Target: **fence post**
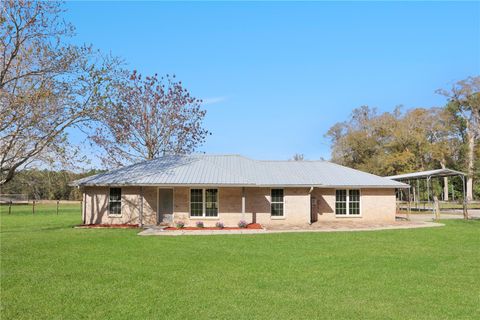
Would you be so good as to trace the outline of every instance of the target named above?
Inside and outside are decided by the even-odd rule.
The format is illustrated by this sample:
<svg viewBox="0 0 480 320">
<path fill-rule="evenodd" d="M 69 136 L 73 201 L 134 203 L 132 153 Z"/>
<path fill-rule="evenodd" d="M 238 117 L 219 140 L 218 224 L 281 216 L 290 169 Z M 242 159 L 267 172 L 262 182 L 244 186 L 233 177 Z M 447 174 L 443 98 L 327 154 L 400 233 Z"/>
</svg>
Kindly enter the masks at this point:
<svg viewBox="0 0 480 320">
<path fill-rule="evenodd" d="M 58 216 L 59 210 L 59 201 L 57 198 L 56 207 L 56 213 Z"/>
<path fill-rule="evenodd" d="M 33 214 L 35 214 L 35 200 L 33 200 L 32 213 Z"/>
<path fill-rule="evenodd" d="M 11 212 L 12 200 L 11 202 L 10 200 L 9 205 L 9 213 L 8 213 L 10 216 Z"/>
</svg>

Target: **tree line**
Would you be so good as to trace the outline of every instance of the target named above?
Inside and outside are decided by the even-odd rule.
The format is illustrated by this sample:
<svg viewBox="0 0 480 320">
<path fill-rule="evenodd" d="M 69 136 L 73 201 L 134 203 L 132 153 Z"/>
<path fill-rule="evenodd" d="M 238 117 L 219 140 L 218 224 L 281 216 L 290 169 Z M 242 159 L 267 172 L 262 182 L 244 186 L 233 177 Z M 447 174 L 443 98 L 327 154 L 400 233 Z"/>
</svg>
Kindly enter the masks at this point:
<svg viewBox="0 0 480 320">
<path fill-rule="evenodd" d="M 56 171 L 48 170 L 31 169 L 29 170 L 20 170 L 11 181 L 2 187 L 1 193 L 6 194 L 20 194 L 28 196 L 28 199 L 66 200 L 82 200 L 82 195 L 79 189 L 69 185 L 72 181 L 96 174 L 104 172 L 100 170 L 90 170 L 83 173 L 76 173 L 65 170 Z"/>
<path fill-rule="evenodd" d="M 347 121 L 337 123 L 329 129 L 326 135 L 332 141 L 332 161 L 344 165 L 382 176 L 386 176 L 448 167 L 467 173 L 467 196 L 469 200 L 480 196 L 480 147 L 477 142 L 480 136 L 480 77 L 470 77 L 453 85 L 450 90 L 441 90 L 437 92 L 447 97 L 447 103 L 444 107 L 418 108 L 404 110 L 400 107 L 395 108 L 392 112 L 379 113 L 377 109 L 365 106 L 354 109 L 350 117 Z"/>
</svg>

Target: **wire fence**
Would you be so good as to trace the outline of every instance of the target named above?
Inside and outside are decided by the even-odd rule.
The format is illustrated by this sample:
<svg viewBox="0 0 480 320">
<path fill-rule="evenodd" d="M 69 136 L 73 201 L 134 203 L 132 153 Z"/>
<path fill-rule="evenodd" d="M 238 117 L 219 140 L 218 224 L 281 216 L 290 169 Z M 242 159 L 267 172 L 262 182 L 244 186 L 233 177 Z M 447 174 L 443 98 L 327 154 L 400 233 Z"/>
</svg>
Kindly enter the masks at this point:
<svg viewBox="0 0 480 320">
<path fill-rule="evenodd" d="M 10 204 L 8 203 L 17 204 L 28 204 L 29 201 L 28 194 L 0 194 L 0 204 Z"/>
<path fill-rule="evenodd" d="M 2 202 L 0 202 L 0 213 L 6 213 L 10 215 L 14 213 L 22 213 L 20 214 L 30 213 L 34 215 L 37 213 L 45 213 L 49 214 L 54 213 L 58 214 L 65 210 L 70 211 L 78 206 L 78 210 L 82 210 L 83 206 L 83 201 L 61 200 L 39 200 L 31 199 L 28 202 L 28 198 L 16 196 L 12 197 L 12 195 L 9 195 L 2 197 Z"/>
<path fill-rule="evenodd" d="M 434 207 L 434 201 L 413 201 L 409 203 L 408 201 L 403 201 L 397 200 L 397 208 L 401 211 L 405 211 L 409 209 L 412 211 L 433 211 Z M 446 211 L 463 210 L 463 203 L 460 201 L 438 201 L 439 205 L 439 209 L 442 211 Z M 467 207 L 469 209 L 480 209 L 480 201 L 469 201 Z"/>
</svg>

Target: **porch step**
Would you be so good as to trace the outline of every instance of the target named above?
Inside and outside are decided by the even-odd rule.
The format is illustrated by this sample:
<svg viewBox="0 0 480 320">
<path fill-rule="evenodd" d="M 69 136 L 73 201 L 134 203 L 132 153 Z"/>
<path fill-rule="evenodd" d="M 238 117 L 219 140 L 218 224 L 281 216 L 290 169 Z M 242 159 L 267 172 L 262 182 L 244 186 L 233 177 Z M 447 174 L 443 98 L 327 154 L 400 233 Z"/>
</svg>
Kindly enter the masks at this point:
<svg viewBox="0 0 480 320">
<path fill-rule="evenodd" d="M 162 230 L 168 227 L 169 226 L 165 226 L 155 225 L 149 224 L 148 226 L 146 223 L 143 227 L 146 229 Z"/>
</svg>

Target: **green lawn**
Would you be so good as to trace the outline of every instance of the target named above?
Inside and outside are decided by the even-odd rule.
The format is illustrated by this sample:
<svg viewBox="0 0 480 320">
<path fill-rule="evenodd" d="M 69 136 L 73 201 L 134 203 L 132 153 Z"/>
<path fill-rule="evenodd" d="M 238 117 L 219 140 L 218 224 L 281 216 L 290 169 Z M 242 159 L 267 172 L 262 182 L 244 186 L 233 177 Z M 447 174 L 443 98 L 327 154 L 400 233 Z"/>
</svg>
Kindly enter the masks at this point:
<svg viewBox="0 0 480 320">
<path fill-rule="evenodd" d="M 61 214 L 56 216 L 54 206 L 37 206 L 37 213 L 33 217 L 30 207 L 15 207 L 13 215 L 8 215 L 5 207 L 1 207 L 1 319 L 187 319 L 312 319 L 316 318 L 371 319 L 480 319 L 480 221 L 446 221 L 447 226 L 442 228 L 364 232 L 284 234 L 183 237 L 139 237 L 136 230 L 72 229 L 80 220 L 79 205 L 62 206 Z"/>
</svg>

